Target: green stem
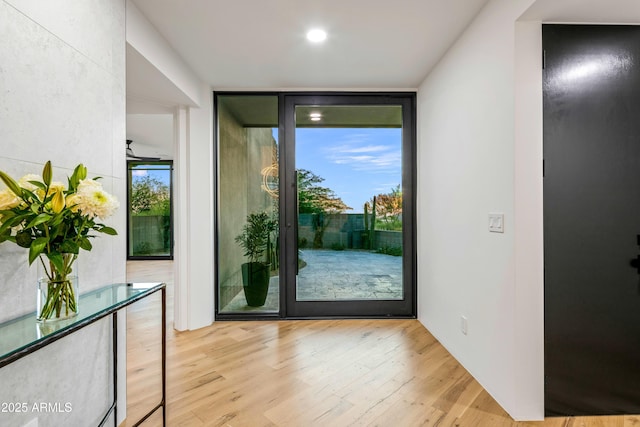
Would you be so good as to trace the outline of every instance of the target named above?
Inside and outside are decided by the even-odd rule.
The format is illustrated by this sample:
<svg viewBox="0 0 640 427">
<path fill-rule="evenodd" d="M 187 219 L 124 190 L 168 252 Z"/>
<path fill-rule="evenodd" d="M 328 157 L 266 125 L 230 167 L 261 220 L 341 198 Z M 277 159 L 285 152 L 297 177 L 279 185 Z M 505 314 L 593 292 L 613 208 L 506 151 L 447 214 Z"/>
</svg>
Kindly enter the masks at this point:
<svg viewBox="0 0 640 427">
<path fill-rule="evenodd" d="M 53 280 L 52 273 L 50 275 L 49 270 L 47 270 L 46 264 L 45 264 L 43 259 L 42 256 L 37 257 L 39 258 L 45 272 L 45 274 L 50 281 L 52 281 Z M 52 269 L 51 271 L 53 271 Z"/>
<path fill-rule="evenodd" d="M 77 296 L 75 292 L 73 281 L 68 278 L 72 270 L 72 265 L 78 256 L 74 254 L 64 254 L 63 259 L 64 263 L 62 271 L 58 271 L 52 263 L 49 263 L 51 273 L 48 272 L 43 260 L 42 262 L 49 279 L 46 285 L 47 293 L 45 300 L 38 316 L 40 320 L 54 319 L 62 316 L 66 317 L 73 313 L 77 313 Z"/>
<path fill-rule="evenodd" d="M 47 296 L 44 304 L 39 314 L 39 319 L 44 320 L 51 319 L 52 317 L 59 318 L 63 313 L 63 306 L 64 308 L 64 317 L 68 316 L 71 312 L 77 312 L 77 304 L 75 292 L 73 286 L 73 282 L 70 280 L 65 280 L 63 281 L 53 281 L 47 283 Z"/>
</svg>

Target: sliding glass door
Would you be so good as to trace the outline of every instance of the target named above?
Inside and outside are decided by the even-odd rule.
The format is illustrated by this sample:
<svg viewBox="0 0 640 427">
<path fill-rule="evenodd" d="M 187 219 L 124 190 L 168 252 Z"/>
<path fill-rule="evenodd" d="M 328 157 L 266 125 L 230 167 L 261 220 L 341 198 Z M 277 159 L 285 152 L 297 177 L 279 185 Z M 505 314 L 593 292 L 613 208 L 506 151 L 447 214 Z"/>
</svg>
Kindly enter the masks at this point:
<svg viewBox="0 0 640 427">
<path fill-rule="evenodd" d="M 413 160 L 412 96 L 339 95 L 297 95 L 285 97 L 286 166 L 288 171 L 285 184 L 287 191 L 286 221 L 296 227 L 285 242 L 287 270 L 286 299 L 287 315 L 293 317 L 318 316 L 410 316 L 414 314 L 413 213 L 412 202 Z"/>
<path fill-rule="evenodd" d="M 218 179 L 217 216 L 217 318 L 334 316 L 407 317 L 415 315 L 414 161 L 415 155 L 414 94 L 242 94 L 216 94 Z M 257 299 L 252 301 L 255 282 L 263 283 Z"/>
</svg>

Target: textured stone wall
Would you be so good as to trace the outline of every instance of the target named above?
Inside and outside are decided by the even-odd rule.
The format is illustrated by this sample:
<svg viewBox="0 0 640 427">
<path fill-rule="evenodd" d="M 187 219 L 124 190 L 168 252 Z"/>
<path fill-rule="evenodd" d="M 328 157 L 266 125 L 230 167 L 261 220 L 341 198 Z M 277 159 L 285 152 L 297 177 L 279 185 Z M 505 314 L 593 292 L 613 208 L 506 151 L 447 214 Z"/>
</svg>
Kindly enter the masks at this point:
<svg viewBox="0 0 640 427">
<path fill-rule="evenodd" d="M 124 281 L 126 272 L 126 210 L 125 117 L 125 0 L 54 1 L 22 0 L 0 0 L 0 169 L 17 178 L 29 173 L 40 173 L 45 162 L 51 160 L 54 167 L 54 179 L 64 181 L 78 163 L 86 164 L 90 176 L 102 176 L 104 188 L 119 198 L 122 208 L 107 222 L 121 233 L 118 237 L 96 237 L 93 251 L 81 255 L 77 265 L 82 293 L 109 283 Z M 99 322 L 81 333 L 72 335 L 19 361 L 0 370 L 0 402 L 71 402 L 73 411 L 60 413 L 0 413 L 0 425 L 21 426 L 37 417 L 39 427 L 69 425 L 95 425 L 110 403 L 110 334 L 105 322 Z M 10 243 L 0 244 L 0 322 L 35 311 L 36 268 L 28 266 L 26 251 Z"/>
</svg>

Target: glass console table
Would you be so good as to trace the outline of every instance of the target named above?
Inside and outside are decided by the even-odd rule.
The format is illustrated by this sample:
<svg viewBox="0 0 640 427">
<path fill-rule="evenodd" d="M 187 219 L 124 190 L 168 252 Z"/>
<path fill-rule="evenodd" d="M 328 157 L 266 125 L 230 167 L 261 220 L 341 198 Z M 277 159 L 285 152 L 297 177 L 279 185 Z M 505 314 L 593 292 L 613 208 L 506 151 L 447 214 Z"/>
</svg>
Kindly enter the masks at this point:
<svg viewBox="0 0 640 427">
<path fill-rule="evenodd" d="M 162 409 L 163 426 L 166 424 L 165 397 L 166 387 L 166 285 L 162 283 L 124 283 L 110 285 L 81 295 L 79 302 L 80 312 L 75 318 L 60 321 L 40 323 L 36 321 L 35 312 L 0 324 L 0 368 L 5 366 L 105 317 L 112 315 L 113 384 L 113 402 L 99 425 L 103 427 L 113 413 L 114 426 L 117 425 L 117 322 L 117 311 L 156 292 L 160 291 L 162 300 L 162 368 L 162 388 L 161 401 L 150 411 L 134 425 L 138 426 L 159 409 Z"/>
</svg>

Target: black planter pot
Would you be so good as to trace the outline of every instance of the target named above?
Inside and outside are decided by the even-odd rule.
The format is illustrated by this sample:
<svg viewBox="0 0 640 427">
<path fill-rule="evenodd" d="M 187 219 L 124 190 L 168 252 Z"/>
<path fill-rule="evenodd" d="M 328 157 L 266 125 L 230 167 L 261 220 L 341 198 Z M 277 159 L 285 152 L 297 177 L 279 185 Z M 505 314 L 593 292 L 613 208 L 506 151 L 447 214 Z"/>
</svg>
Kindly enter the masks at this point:
<svg viewBox="0 0 640 427">
<path fill-rule="evenodd" d="M 243 284 L 245 296 L 248 305 L 254 307 L 260 307 L 264 305 L 267 297 L 269 287 L 270 275 L 270 265 L 259 262 L 242 263 L 242 270 Z"/>
</svg>

